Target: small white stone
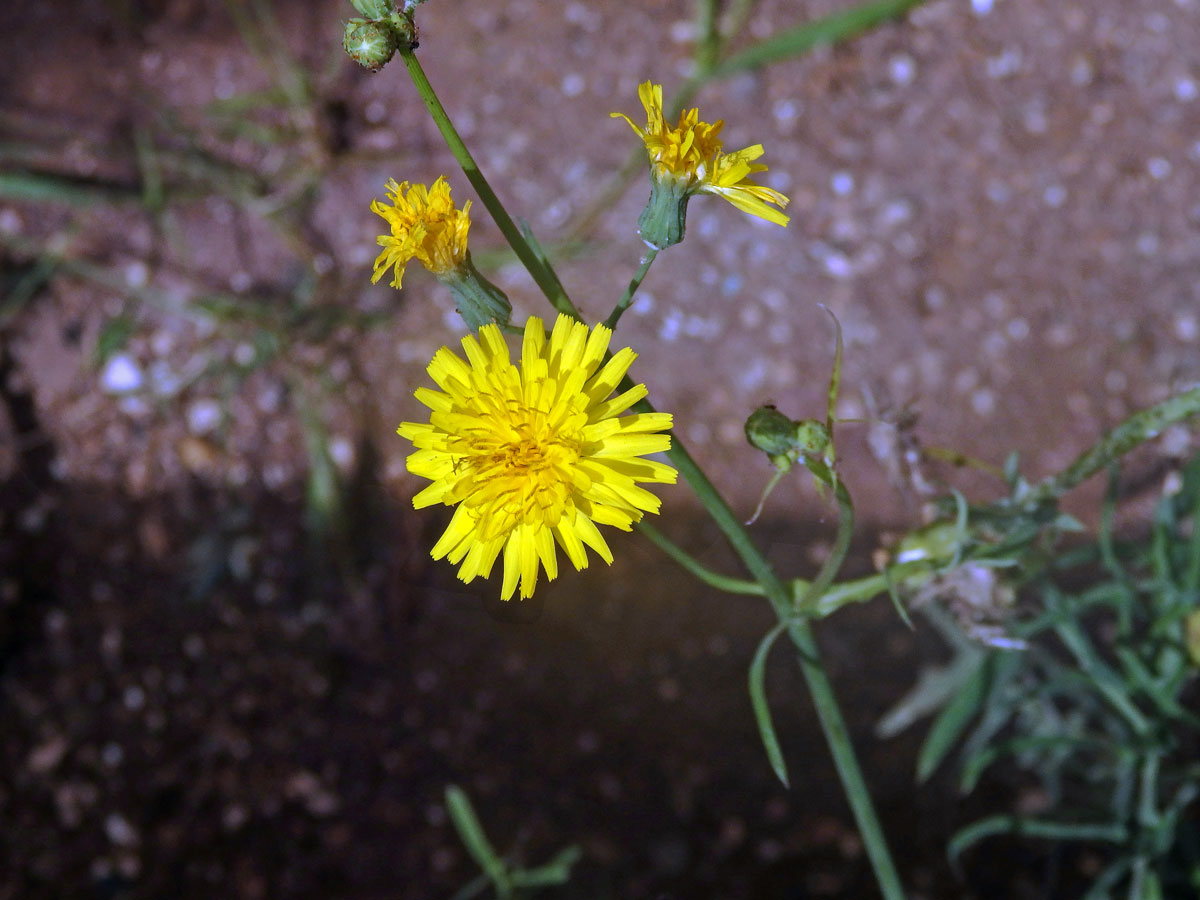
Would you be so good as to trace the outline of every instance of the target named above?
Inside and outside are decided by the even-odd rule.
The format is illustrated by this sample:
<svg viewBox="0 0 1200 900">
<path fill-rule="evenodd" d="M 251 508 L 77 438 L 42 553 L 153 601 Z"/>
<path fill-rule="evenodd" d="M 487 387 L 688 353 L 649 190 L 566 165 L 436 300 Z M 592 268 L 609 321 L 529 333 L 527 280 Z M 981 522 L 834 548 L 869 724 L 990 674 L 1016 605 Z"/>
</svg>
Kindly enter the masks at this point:
<svg viewBox="0 0 1200 900">
<path fill-rule="evenodd" d="M 367 121 L 372 124 L 378 124 L 384 121 L 387 115 L 387 107 L 381 100 L 374 100 L 367 103 L 364 111 L 364 115 Z"/>
<path fill-rule="evenodd" d="M 148 282 L 148 268 L 144 262 L 139 260 L 131 262 L 125 266 L 124 273 L 126 284 L 132 287 L 142 287 Z"/>
<path fill-rule="evenodd" d="M 901 86 L 908 85 L 914 80 L 916 73 L 916 64 L 913 58 L 906 54 L 900 53 L 892 56 L 888 62 L 888 69 L 889 75 L 894 84 Z"/>
<path fill-rule="evenodd" d="M 131 685 L 125 689 L 122 699 L 124 706 L 131 711 L 137 711 L 144 707 L 146 700 L 145 692 L 139 685 Z"/>
<path fill-rule="evenodd" d="M 1015 341 L 1019 341 L 1025 339 L 1030 334 L 1030 326 L 1026 319 L 1018 317 L 1011 320 L 1008 324 L 1006 329 L 1009 337 Z"/>
<path fill-rule="evenodd" d="M 209 398 L 202 398 L 191 403 L 187 411 L 187 419 L 189 430 L 193 435 L 203 435 L 212 432 L 220 423 L 222 415 L 220 404 L 216 400 Z"/>
<path fill-rule="evenodd" d="M 1176 80 L 1174 87 L 1174 95 L 1177 100 L 1181 102 L 1188 102 L 1195 99 L 1200 93 L 1200 89 L 1195 81 L 1187 76 Z"/>
<path fill-rule="evenodd" d="M 1161 180 L 1169 176 L 1172 170 L 1171 163 L 1166 159 L 1162 157 L 1153 157 L 1147 161 L 1146 168 L 1151 177 Z"/>
<path fill-rule="evenodd" d="M 974 12 L 977 16 L 983 16 L 988 14 L 993 10 L 994 4 L 994 0 L 971 0 L 971 5 Z"/>
<path fill-rule="evenodd" d="M 561 90 L 565 97 L 572 98 L 578 96 L 583 92 L 586 86 L 586 81 L 584 77 L 577 73 L 569 73 L 563 77 L 561 84 Z"/>
<path fill-rule="evenodd" d="M 124 393 L 138 389 L 143 384 L 143 376 L 141 370 L 130 357 L 124 354 L 118 354 L 109 359 L 101 374 L 101 384 L 108 393 Z"/>
<path fill-rule="evenodd" d="M 635 293 L 630 309 L 635 315 L 642 316 L 646 315 L 654 310 L 656 303 L 656 299 L 654 295 L 648 291 L 641 290 Z"/>
<path fill-rule="evenodd" d="M 1066 202 L 1068 191 L 1062 184 L 1054 184 L 1047 187 L 1043 192 L 1043 201 L 1047 207 L 1054 208 L 1060 208 Z"/>
<path fill-rule="evenodd" d="M 790 99 L 784 99 L 776 102 L 773 106 L 772 113 L 777 122 L 784 123 L 789 123 L 795 120 L 799 113 L 799 109 L 796 103 Z"/>
<path fill-rule="evenodd" d="M 139 837 L 137 832 L 127 819 L 116 812 L 107 817 L 104 824 L 105 832 L 109 840 L 115 845 L 123 847 L 131 847 L 138 843 Z"/>
<path fill-rule="evenodd" d="M 831 176 L 830 185 L 834 193 L 840 196 L 845 196 L 849 194 L 854 190 L 855 182 L 852 174 L 845 171 L 838 171 Z"/>
<path fill-rule="evenodd" d="M 6 208 L 0 211 L 0 233 L 12 235 L 19 233 L 22 229 L 23 225 L 21 217 L 16 211 L 10 208 Z"/>
<path fill-rule="evenodd" d="M 995 395 L 992 390 L 985 388 L 981 388 L 973 393 L 971 397 L 971 405 L 975 413 L 981 416 L 986 416 L 991 414 L 995 408 Z"/>
<path fill-rule="evenodd" d="M 347 437 L 343 435 L 338 435 L 331 438 L 329 442 L 329 455 L 337 467 L 344 472 L 350 470 L 354 464 L 356 455 L 353 442 Z"/>
</svg>

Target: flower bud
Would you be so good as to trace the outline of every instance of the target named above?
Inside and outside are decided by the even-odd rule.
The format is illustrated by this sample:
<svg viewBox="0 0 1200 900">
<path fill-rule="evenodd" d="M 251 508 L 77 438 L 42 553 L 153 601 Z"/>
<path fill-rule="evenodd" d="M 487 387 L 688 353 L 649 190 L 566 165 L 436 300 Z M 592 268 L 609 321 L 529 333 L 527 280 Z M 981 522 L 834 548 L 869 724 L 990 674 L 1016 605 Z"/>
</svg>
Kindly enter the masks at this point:
<svg viewBox="0 0 1200 900">
<path fill-rule="evenodd" d="M 793 449 L 796 429 L 796 423 L 779 411 L 772 405 L 765 405 L 755 410 L 747 420 L 744 427 L 748 442 L 757 449 L 761 450 L 774 460 L 777 456 L 785 456 Z"/>
<path fill-rule="evenodd" d="M 346 22 L 344 38 L 344 49 L 351 58 L 360 65 L 373 71 L 378 71 L 392 58 L 398 47 L 396 33 L 394 29 L 385 24 L 358 19 L 352 19 Z"/>
</svg>

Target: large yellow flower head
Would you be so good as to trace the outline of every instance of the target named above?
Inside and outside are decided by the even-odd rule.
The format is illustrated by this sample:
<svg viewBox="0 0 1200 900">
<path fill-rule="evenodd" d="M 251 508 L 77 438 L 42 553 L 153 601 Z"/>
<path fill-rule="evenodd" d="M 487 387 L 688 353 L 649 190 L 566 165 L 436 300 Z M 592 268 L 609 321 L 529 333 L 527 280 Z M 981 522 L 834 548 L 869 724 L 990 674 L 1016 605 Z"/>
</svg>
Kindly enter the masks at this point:
<svg viewBox="0 0 1200 900">
<path fill-rule="evenodd" d="M 378 244 L 384 248 L 375 260 L 372 283 L 376 283 L 389 269 L 395 267 L 391 286 L 399 289 L 407 263 L 414 258 L 438 277 L 443 277 L 462 269 L 467 260 L 467 237 L 471 221 L 469 214 L 471 204 L 469 200 L 459 209 L 455 207 L 450 194 L 450 187 L 442 176 L 430 186 L 388 180 L 386 187 L 391 206 L 374 199 L 370 208 L 389 223 L 391 234 L 378 236 Z"/>
<path fill-rule="evenodd" d="M 646 81 L 639 86 L 639 97 L 646 112 L 646 126 L 642 129 L 623 113 L 611 113 L 613 117 L 624 118 L 645 143 L 656 186 L 663 182 L 671 183 L 682 199 L 696 193 L 711 193 L 722 197 L 743 211 L 785 227 L 790 218 L 770 204 L 785 208 L 789 201 L 782 193 L 754 182 L 748 176 L 767 170 L 767 166 L 755 162 L 764 152 L 760 143 L 732 153 L 725 153 L 719 135 L 724 123 L 721 119 L 711 124 L 699 120 L 698 108 L 682 111 L 677 125 L 673 127 L 666 122 L 663 110 L 662 86 Z"/>
<path fill-rule="evenodd" d="M 500 328 L 489 324 L 462 340 L 466 361 L 445 346 L 437 352 L 427 370 L 442 391 L 418 388 L 416 398 L 432 410 L 429 423 L 402 422 L 397 431 L 418 448 L 406 461 L 409 471 L 432 482 L 413 498 L 414 507 L 457 504 L 457 510 L 430 555 L 461 565 L 458 576 L 464 582 L 489 575 L 502 549 L 505 557 L 501 599 L 510 599 L 519 581 L 521 598 L 532 596 L 541 567 L 551 580 L 557 576 L 556 542 L 577 570 L 587 567 L 586 545 L 610 564 L 613 557 L 597 523 L 628 531 L 647 512 L 658 513 L 661 501 L 639 483 L 675 483 L 676 473 L 669 465 L 639 457 L 669 450 L 672 416 L 665 413 L 619 415 L 648 394 L 643 384 L 610 397 L 637 355 L 626 347 L 604 362 L 612 331 L 601 324 L 592 329 L 561 314 L 548 338 L 541 320 L 533 316 L 526 322 L 519 370 L 512 362 Z"/>
</svg>

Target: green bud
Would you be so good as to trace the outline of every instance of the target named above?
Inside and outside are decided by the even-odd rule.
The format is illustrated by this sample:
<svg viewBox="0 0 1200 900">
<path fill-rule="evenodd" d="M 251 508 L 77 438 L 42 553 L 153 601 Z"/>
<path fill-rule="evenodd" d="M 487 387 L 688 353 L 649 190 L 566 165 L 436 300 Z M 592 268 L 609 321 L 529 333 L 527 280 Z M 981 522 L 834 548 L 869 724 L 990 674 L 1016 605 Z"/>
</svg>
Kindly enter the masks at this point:
<svg viewBox="0 0 1200 900">
<path fill-rule="evenodd" d="M 380 20 L 391 16 L 396 10 L 393 0 L 351 0 L 352 5 L 363 17 L 373 20 Z"/>
<path fill-rule="evenodd" d="M 687 206 L 690 195 L 687 182 L 668 177 L 660 178 L 652 172 L 652 190 L 649 200 L 638 221 L 639 234 L 648 245 L 660 250 L 680 243 L 684 237 Z"/>
<path fill-rule="evenodd" d="M 901 564 L 922 561 L 936 566 L 949 562 L 962 547 L 964 542 L 963 529 L 955 522 L 936 522 L 905 536 L 894 549 L 891 556 L 893 564 Z"/>
<path fill-rule="evenodd" d="M 829 430 L 825 424 L 819 421 L 811 419 L 806 419 L 795 423 L 795 429 L 794 433 L 795 447 L 799 454 L 809 459 L 815 459 L 822 458 L 831 441 Z"/>
<path fill-rule="evenodd" d="M 751 445 L 767 454 L 775 465 L 786 468 L 796 461 L 803 459 L 809 464 L 824 461 L 824 455 L 831 442 L 831 437 L 826 425 L 816 420 L 808 419 L 797 421 L 790 419 L 770 404 L 756 409 L 747 420 L 744 427 L 747 439 Z"/>
<path fill-rule="evenodd" d="M 779 456 L 787 456 L 795 447 L 796 423 L 771 405 L 765 405 L 755 410 L 745 422 L 745 432 L 748 442 L 754 447 L 764 452 L 773 459 Z"/>
<path fill-rule="evenodd" d="M 392 58 L 398 46 L 395 31 L 387 25 L 367 21 L 360 19 L 351 19 L 345 24 L 344 49 L 351 58 L 360 65 L 373 71 L 378 71 Z"/>
<path fill-rule="evenodd" d="M 457 310 L 472 331 L 476 331 L 485 324 L 495 323 L 505 326 L 510 322 L 511 305 L 503 291 L 481 275 L 473 265 L 468 251 L 463 265 L 440 276 L 440 280 L 450 288 L 455 297 Z"/>
</svg>

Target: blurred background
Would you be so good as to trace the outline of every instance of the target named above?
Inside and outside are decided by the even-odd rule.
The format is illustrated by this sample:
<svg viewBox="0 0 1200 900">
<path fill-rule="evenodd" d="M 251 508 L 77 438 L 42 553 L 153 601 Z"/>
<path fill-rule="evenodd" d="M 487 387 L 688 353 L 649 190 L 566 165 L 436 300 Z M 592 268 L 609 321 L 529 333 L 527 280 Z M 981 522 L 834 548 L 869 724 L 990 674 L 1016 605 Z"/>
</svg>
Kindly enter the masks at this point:
<svg viewBox="0 0 1200 900">
<path fill-rule="evenodd" d="M 526 604 L 499 604 L 495 583 L 460 584 L 427 554 L 446 517 L 413 511 L 398 422 L 422 414 L 412 396 L 434 351 L 463 333 L 445 288 L 413 268 L 402 292 L 368 282 L 382 221 L 368 209 L 388 178 L 429 182 L 446 173 L 458 200 L 471 196 L 399 63 L 371 75 L 343 55 L 341 0 L 32 0 L 0 10 L 0 502 L 0 897 L 450 897 L 477 873 L 446 818 L 444 786 L 463 785 L 499 850 L 536 864 L 571 843 L 584 853 L 566 897 L 871 897 L 872 881 L 794 663 L 779 653 L 769 679 L 794 788 L 781 789 L 765 761 L 745 691 L 745 667 L 773 615 L 761 600 L 718 595 L 684 577 L 637 534 L 611 538 L 617 562 L 563 575 Z M 838 455 L 860 515 L 850 571 L 863 574 L 888 535 L 918 524 L 922 496 L 903 460 L 916 445 L 949 448 L 996 465 L 1017 449 L 1031 478 L 1054 473 L 1126 414 L 1200 378 L 1200 18 L 1195 0 L 930 0 L 869 28 L 845 26 L 846 0 L 759 0 L 724 10 L 743 22 L 730 54 L 815 23 L 843 22 L 835 43 L 794 40 L 777 60 L 707 78 L 693 97 L 705 120 L 725 119 L 726 149 L 765 144 L 766 183 L 793 198 L 786 231 L 705 196 L 692 201 L 687 242 L 659 257 L 616 338 L 640 353 L 632 372 L 735 507 L 749 516 L 772 470 L 744 444 L 742 421 L 763 402 L 796 417 L 822 417 L 834 341 L 824 303 L 842 322 L 845 350 Z M 500 198 L 540 236 L 574 300 L 593 321 L 607 316 L 642 252 L 634 224 L 648 192 L 633 133 L 611 111 L 641 117 L 636 85 L 649 77 L 672 94 L 697 72 L 696 9 L 686 0 L 642 3 L 433 0 L 418 10 L 421 63 Z M 819 634 L 904 877 L 915 897 L 1035 897 L 1055 870 L 1088 864 L 1004 841 L 966 859 L 964 883 L 944 863 L 945 839 L 989 794 L 960 802 L 948 781 L 914 785 L 915 734 L 881 741 L 872 729 L 943 647 L 880 601 L 825 622 Z M 772 497 L 755 531 L 785 574 L 810 576 L 832 539 L 835 511 L 796 476 Z M 471 244 L 477 265 L 510 294 L 518 319 L 550 312 L 477 204 Z M 719 536 L 682 486 L 665 490 L 661 529 L 720 568 L 737 571 Z M 1180 428 L 1131 460 L 1131 491 L 1149 496 L 1196 441 Z M 1002 492 L 990 475 L 946 467 L 939 473 L 976 497 Z M 1088 485 L 1066 507 L 1092 522 L 1099 485 Z"/>
</svg>

